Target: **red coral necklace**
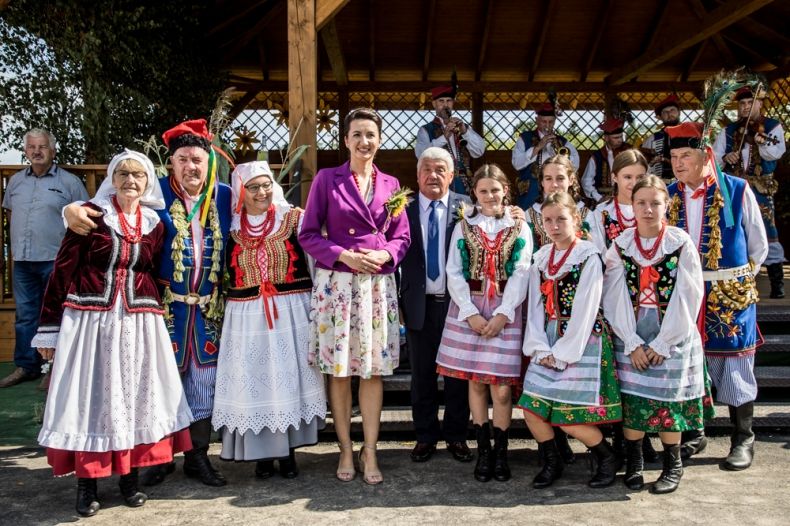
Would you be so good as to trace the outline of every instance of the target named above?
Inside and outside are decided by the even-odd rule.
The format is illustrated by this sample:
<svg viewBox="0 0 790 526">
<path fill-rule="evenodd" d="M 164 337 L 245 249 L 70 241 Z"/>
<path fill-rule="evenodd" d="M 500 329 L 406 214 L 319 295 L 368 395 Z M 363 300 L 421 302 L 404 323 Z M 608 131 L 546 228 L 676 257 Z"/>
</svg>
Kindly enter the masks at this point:
<svg viewBox="0 0 790 526">
<path fill-rule="evenodd" d="M 117 198 L 114 194 L 112 197 L 112 204 L 119 217 L 119 222 L 123 237 L 131 244 L 137 243 L 141 240 L 142 234 L 142 219 L 141 208 L 139 204 L 135 213 L 136 223 L 134 227 L 130 225 L 118 202 Z"/>
<path fill-rule="evenodd" d="M 636 224 L 636 220 L 635 216 L 630 218 L 626 218 L 621 209 L 618 200 L 616 196 L 614 199 L 614 205 L 617 221 L 623 228 L 623 229 L 635 226 Z"/>
<path fill-rule="evenodd" d="M 655 256 L 657 252 L 660 247 L 666 228 L 662 222 L 661 230 L 655 240 L 655 242 L 651 248 L 646 250 L 643 246 L 641 240 L 640 236 L 638 231 L 636 231 L 634 236 L 637 248 L 639 252 L 646 261 L 652 260 Z"/>
<path fill-rule="evenodd" d="M 255 226 L 250 223 L 246 209 L 243 208 L 240 219 L 240 237 L 245 241 L 245 245 L 250 246 L 257 246 L 272 232 L 275 221 L 275 216 L 274 205 L 271 203 L 266 212 L 266 217 L 260 225 Z"/>
<path fill-rule="evenodd" d="M 550 252 L 548 263 L 548 275 L 553 276 L 557 274 L 560 269 L 566 261 L 574 248 L 576 244 L 576 237 L 565 253 L 556 264 L 554 261 L 556 252 L 556 246 L 557 245 L 553 244 Z"/>
</svg>

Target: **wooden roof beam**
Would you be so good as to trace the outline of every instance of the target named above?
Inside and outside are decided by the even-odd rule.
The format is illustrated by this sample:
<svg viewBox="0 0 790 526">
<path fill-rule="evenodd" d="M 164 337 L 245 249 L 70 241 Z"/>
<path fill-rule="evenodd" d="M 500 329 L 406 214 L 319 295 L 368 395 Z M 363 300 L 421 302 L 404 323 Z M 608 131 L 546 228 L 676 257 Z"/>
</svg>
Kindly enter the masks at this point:
<svg viewBox="0 0 790 526">
<path fill-rule="evenodd" d="M 599 11 L 599 15 L 593 30 L 593 38 L 588 47 L 588 53 L 581 70 L 580 77 L 580 82 L 586 82 L 601 41 L 609 22 L 610 17 L 614 11 L 614 0 L 605 0 L 603 8 Z"/>
<path fill-rule="evenodd" d="M 262 5 L 266 4 L 270 0 L 261 0 L 253 3 L 245 9 L 241 10 L 232 16 L 221 22 L 207 31 L 206 35 L 209 36 L 221 31 L 235 22 L 243 19 L 247 17 Z"/>
<path fill-rule="evenodd" d="M 236 118 L 256 97 L 261 91 L 260 89 L 251 89 L 246 93 L 232 105 L 228 112 L 229 120 L 232 123 Z"/>
<path fill-rule="evenodd" d="M 544 8 L 540 18 L 541 28 L 540 34 L 533 49 L 533 60 L 529 72 L 528 78 L 529 82 L 533 82 L 537 68 L 539 66 L 542 54 L 549 31 L 550 23 L 557 6 L 556 0 L 548 0 L 548 2 L 544 2 Z"/>
<path fill-rule="evenodd" d="M 479 44 L 479 51 L 477 65 L 475 75 L 475 81 L 480 81 L 483 67 L 485 61 L 492 23 L 494 4 L 494 0 L 487 0 L 484 6 L 484 10 L 483 17 L 485 21 Z"/>
<path fill-rule="evenodd" d="M 431 51 L 435 20 L 436 0 L 430 0 L 428 15 L 426 19 L 426 29 L 424 43 L 424 55 L 423 60 L 422 81 L 427 81 L 430 65 Z"/>
<path fill-rule="evenodd" d="M 277 2 L 270 6 L 268 10 L 252 28 L 233 40 L 234 46 L 223 56 L 223 61 L 227 63 L 241 52 L 252 40 L 262 33 L 265 28 L 281 13 L 286 6 L 285 2 Z"/>
<path fill-rule="evenodd" d="M 731 42 L 737 46 L 743 49 L 757 58 L 775 67 L 779 67 L 781 61 L 775 56 L 766 56 L 763 52 L 758 49 L 761 46 L 756 46 L 737 32 L 730 32 L 728 33 L 723 33 L 723 38 Z"/>
<path fill-rule="evenodd" d="M 772 28 L 756 20 L 752 17 L 745 17 L 737 23 L 737 26 L 745 29 L 755 35 L 760 35 L 765 40 L 779 45 L 783 54 L 790 54 L 790 38 L 784 35 Z M 721 4 L 723 0 L 714 0 L 717 4 Z"/>
<path fill-rule="evenodd" d="M 348 82 L 348 76 L 341 46 L 336 26 L 335 20 L 333 19 L 326 23 L 320 31 L 321 38 L 329 60 L 336 82 L 338 86 L 346 86 Z"/>
<path fill-rule="evenodd" d="M 717 34 L 710 37 L 719 54 L 724 59 L 724 64 L 728 67 L 732 67 L 739 63 L 739 61 L 730 48 L 724 41 L 720 34 Z M 700 0 L 689 0 L 689 4 L 698 20 L 703 21 L 708 14 L 708 12 Z"/>
<path fill-rule="evenodd" d="M 774 0 L 727 0 L 727 2 L 708 14 L 695 32 L 679 34 L 676 38 L 660 42 L 654 47 L 609 75 L 605 81 L 610 85 L 619 85 L 634 77 L 650 70 L 681 52 L 709 38 L 743 18 L 772 2 Z"/>
<path fill-rule="evenodd" d="M 696 48 L 689 61 L 684 68 L 684 70 L 680 77 L 680 82 L 687 82 L 696 65 L 701 57 L 706 47 L 708 40 L 698 43 Z"/>
<path fill-rule="evenodd" d="M 256 38 L 258 51 L 259 61 L 260 66 L 263 80 L 268 82 L 269 78 L 269 71 L 266 48 L 265 40 L 260 33 Z"/>
<path fill-rule="evenodd" d="M 350 0 L 315 0 L 316 5 L 315 10 L 315 16 L 316 30 L 319 31 L 327 25 L 343 7 L 348 4 Z"/>
<path fill-rule="evenodd" d="M 376 69 L 375 64 L 375 37 L 376 33 L 375 16 L 375 0 L 369 0 L 368 18 L 369 34 L 369 82 L 375 82 L 375 73 Z"/>
</svg>

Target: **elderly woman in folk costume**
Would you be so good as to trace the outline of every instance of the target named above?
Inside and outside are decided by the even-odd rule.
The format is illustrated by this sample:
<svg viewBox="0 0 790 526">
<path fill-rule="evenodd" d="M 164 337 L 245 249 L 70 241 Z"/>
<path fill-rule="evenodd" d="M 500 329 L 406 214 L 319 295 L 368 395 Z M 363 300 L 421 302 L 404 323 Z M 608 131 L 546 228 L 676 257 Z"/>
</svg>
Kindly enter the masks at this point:
<svg viewBox="0 0 790 526">
<path fill-rule="evenodd" d="M 297 477 L 298 471 L 294 454 L 295 448 L 315 443 L 326 414 L 326 399 L 322 375 L 318 369 L 308 364 L 309 338 L 309 310 L 312 287 L 311 265 L 296 239 L 304 212 L 285 201 L 281 186 L 274 181 L 272 171 L 264 160 L 237 165 L 232 177 L 234 215 L 226 253 L 229 283 L 221 343 L 223 351 L 218 362 L 212 425 L 222 433 L 221 459 L 241 461 L 257 460 L 256 475 L 264 479 L 274 475 L 274 460 L 278 458 L 280 474 L 286 478 Z"/>
<path fill-rule="evenodd" d="M 311 308 L 311 363 L 316 363 L 322 372 L 329 375 L 330 405 L 341 454 L 336 477 L 345 482 L 354 479 L 353 448 L 350 436 L 351 401 L 351 376 L 360 376 L 359 401 L 363 421 L 364 445 L 358 454 L 364 482 L 377 485 L 384 480 L 378 466 L 376 453 L 383 394 L 382 376 L 391 375 L 399 362 L 399 323 L 397 293 L 394 272 L 407 250 L 410 242 L 408 217 L 404 212 L 407 199 L 396 178 L 380 172 L 373 162 L 381 140 L 382 118 L 372 109 L 358 108 L 348 113 L 345 122 L 345 144 L 350 152 L 350 161 L 339 167 L 320 170 L 313 179 L 299 241 L 305 251 L 316 259 L 316 270 Z"/>
<path fill-rule="evenodd" d="M 86 236 L 67 231 L 46 291 L 39 330 L 33 342 L 45 359 L 54 359 L 52 381 L 39 441 L 47 450 L 48 459 L 56 476 L 76 472 L 78 483 L 76 510 L 82 516 L 95 515 L 99 509 L 96 479 L 119 473 L 121 494 L 129 507 L 143 506 L 148 497 L 138 490 L 138 467 L 172 461 L 173 453 L 191 448 L 188 430 L 192 417 L 177 370 L 154 276 L 163 245 L 164 227 L 157 214 L 165 205 L 152 163 L 142 154 L 127 150 L 111 160 L 106 177 L 95 197 L 83 206 L 103 214 L 96 218 L 97 228 Z"/>
<path fill-rule="evenodd" d="M 664 224 L 668 195 L 665 184 L 658 176 L 647 176 L 633 187 L 633 202 L 636 224 L 614 239 L 606 254 L 606 273 L 604 279 L 604 305 L 605 313 L 619 339 L 615 341 L 615 353 L 623 407 L 626 461 L 625 486 L 638 491 L 644 485 L 642 443 L 645 432 L 658 432 L 664 448 L 664 470 L 650 490 L 654 493 L 669 493 L 677 488 L 683 472 L 680 450 L 681 432 L 704 428 L 704 418 L 713 416 L 712 400 L 705 392 L 705 368 L 702 344 L 696 321 L 703 295 L 702 273 L 698 253 L 691 238 L 682 229 Z"/>
<path fill-rule="evenodd" d="M 204 119 L 184 121 L 161 135 L 169 150 L 173 174 L 158 181 L 165 201 L 165 207 L 158 212 L 165 228 L 163 250 L 159 263 L 158 281 L 163 290 L 162 299 L 166 309 L 166 322 L 187 400 L 194 417 L 190 430 L 193 448 L 185 453 L 184 474 L 211 486 L 225 486 L 226 480 L 211 464 L 208 457 L 216 366 L 219 351 L 220 331 L 224 305 L 222 294 L 223 256 L 231 221 L 231 187 L 217 182 L 215 150 Z M 78 233 L 86 233 L 96 226 L 90 219 L 93 214 L 89 209 L 71 204 L 64 211 L 70 229 Z M 144 485 L 160 484 L 176 467 L 173 462 L 149 468 L 143 475 Z"/>
</svg>

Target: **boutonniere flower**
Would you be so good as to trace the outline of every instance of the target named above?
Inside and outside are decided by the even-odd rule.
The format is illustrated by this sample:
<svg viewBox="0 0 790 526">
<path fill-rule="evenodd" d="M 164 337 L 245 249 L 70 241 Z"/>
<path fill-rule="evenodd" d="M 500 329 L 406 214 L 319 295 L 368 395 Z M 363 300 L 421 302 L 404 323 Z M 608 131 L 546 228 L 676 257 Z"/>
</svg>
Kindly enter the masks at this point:
<svg viewBox="0 0 790 526">
<path fill-rule="evenodd" d="M 389 217 L 398 217 L 406 208 L 412 199 L 410 197 L 413 193 L 413 191 L 405 186 L 397 190 L 389 197 L 385 203 L 385 207 Z"/>
<path fill-rule="evenodd" d="M 460 202 L 455 210 L 454 219 L 453 217 L 454 222 L 459 222 L 465 219 L 466 211 L 466 207 L 474 205 L 470 205 L 465 202 Z"/>
</svg>

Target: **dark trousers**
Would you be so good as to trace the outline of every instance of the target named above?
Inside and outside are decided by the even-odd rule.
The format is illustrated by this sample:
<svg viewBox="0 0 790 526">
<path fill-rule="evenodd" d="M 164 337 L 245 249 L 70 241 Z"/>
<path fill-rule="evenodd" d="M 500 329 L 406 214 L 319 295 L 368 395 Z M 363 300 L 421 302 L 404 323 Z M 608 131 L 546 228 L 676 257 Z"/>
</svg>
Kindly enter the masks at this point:
<svg viewBox="0 0 790 526">
<path fill-rule="evenodd" d="M 438 416 L 440 397 L 437 381 L 436 359 L 448 308 L 449 296 L 445 295 L 445 300 L 437 300 L 430 296 L 426 297 L 425 321 L 422 330 L 407 330 L 406 334 L 412 372 L 411 393 L 412 415 L 418 442 L 436 443 L 442 438 L 447 442 L 466 441 L 469 420 L 468 381 L 451 378 L 444 378 L 444 389 L 445 411 L 441 431 Z"/>
<path fill-rule="evenodd" d="M 14 261 L 12 280 L 16 305 L 15 336 L 15 344 L 14 361 L 16 366 L 23 368 L 26 372 L 39 375 L 42 360 L 36 349 L 31 347 L 31 341 L 37 332 L 44 294 L 48 281 L 54 265 L 53 261 L 30 262 L 26 261 Z"/>
</svg>

